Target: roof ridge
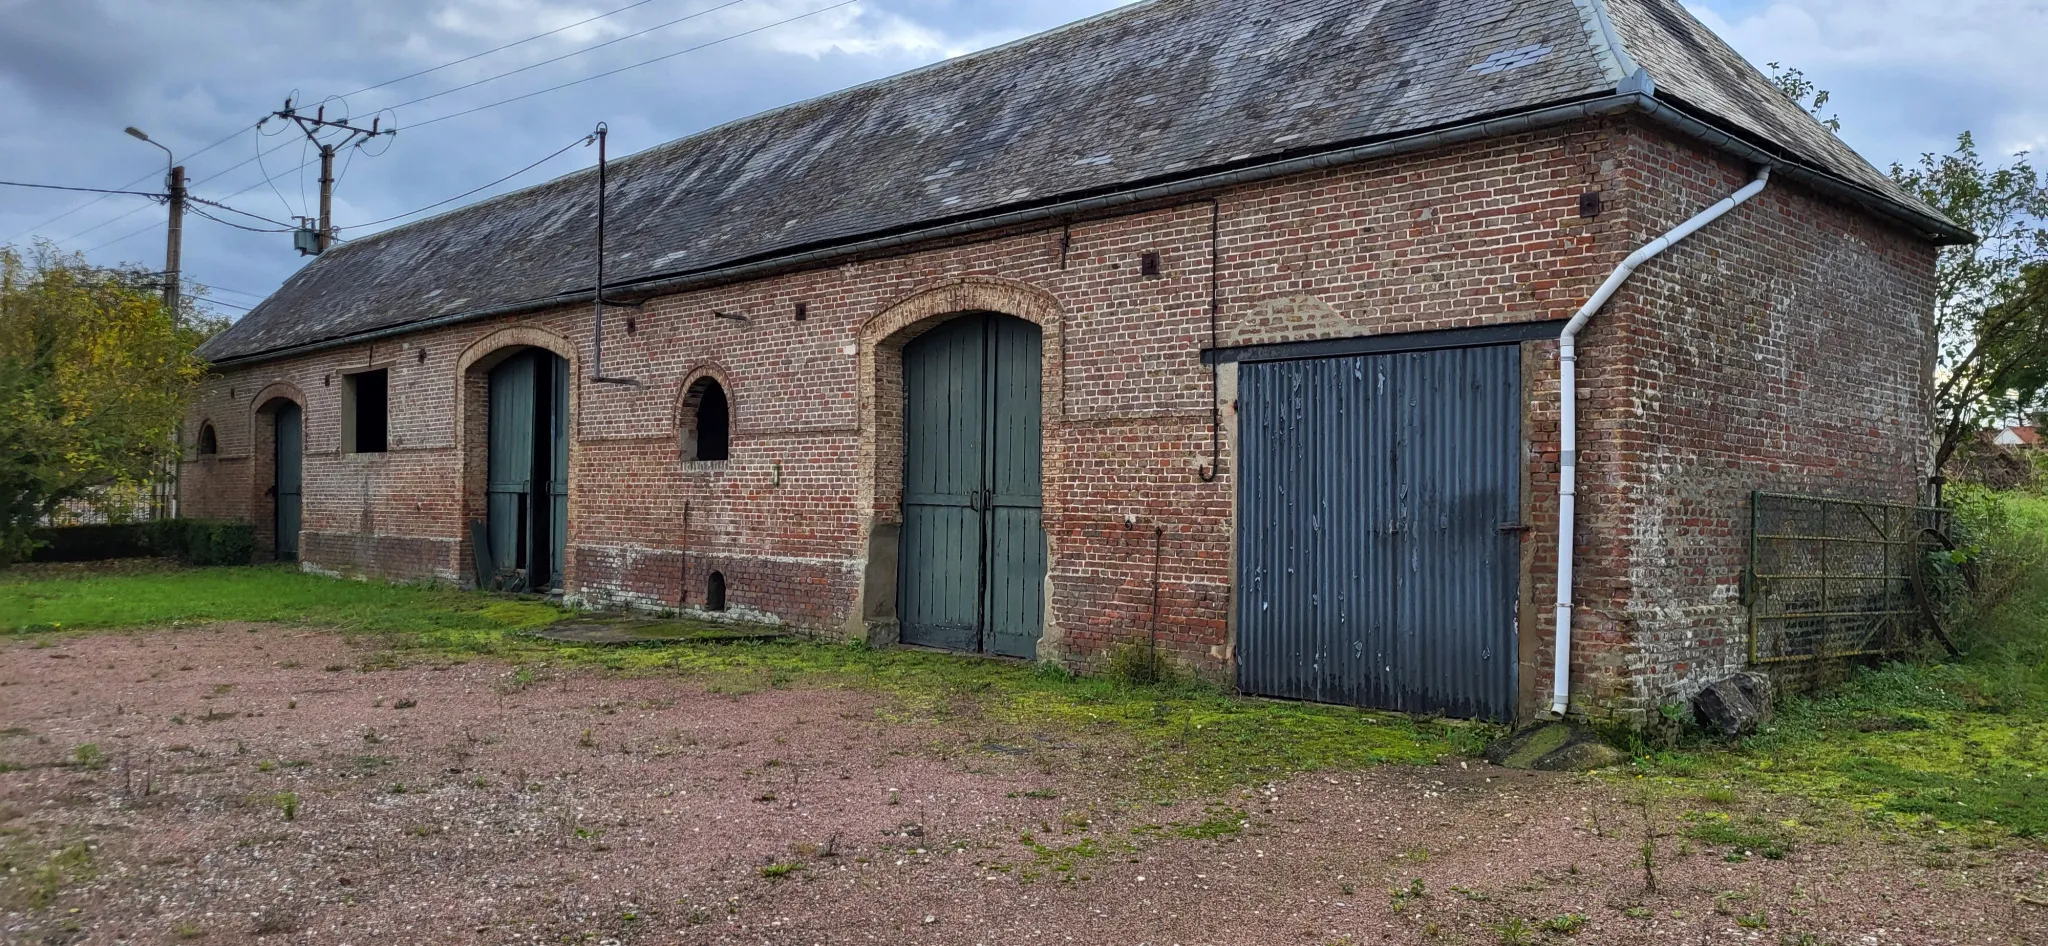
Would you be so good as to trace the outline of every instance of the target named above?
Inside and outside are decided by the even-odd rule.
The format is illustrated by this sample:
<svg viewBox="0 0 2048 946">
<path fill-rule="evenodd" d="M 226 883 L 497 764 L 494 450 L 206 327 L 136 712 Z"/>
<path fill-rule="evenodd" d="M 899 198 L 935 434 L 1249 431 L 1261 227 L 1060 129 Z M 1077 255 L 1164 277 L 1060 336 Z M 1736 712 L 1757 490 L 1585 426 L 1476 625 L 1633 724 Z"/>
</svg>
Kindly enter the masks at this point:
<svg viewBox="0 0 2048 946">
<path fill-rule="evenodd" d="M 1605 0 L 1572 0 L 1580 15 L 1588 34 L 1588 40 L 1597 60 L 1613 82 L 1618 86 L 1636 76 L 1642 69 L 1628 52 L 1608 13 Z"/>
</svg>

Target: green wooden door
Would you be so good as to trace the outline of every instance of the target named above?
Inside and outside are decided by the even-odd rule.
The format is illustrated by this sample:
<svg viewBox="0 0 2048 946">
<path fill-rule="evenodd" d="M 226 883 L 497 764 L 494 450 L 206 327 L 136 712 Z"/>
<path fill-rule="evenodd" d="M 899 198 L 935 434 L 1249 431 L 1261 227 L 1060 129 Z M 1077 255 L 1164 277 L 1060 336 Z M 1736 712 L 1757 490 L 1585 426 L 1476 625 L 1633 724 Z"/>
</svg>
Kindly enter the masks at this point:
<svg viewBox="0 0 2048 946">
<path fill-rule="evenodd" d="M 566 563 L 566 541 L 568 530 L 569 488 L 569 366 L 565 359 L 548 353 L 544 357 L 551 365 L 552 382 L 549 417 L 550 447 L 547 486 L 550 526 L 548 537 L 550 564 L 547 586 L 559 591 L 563 586 Z"/>
<path fill-rule="evenodd" d="M 530 352 L 521 352 L 493 369 L 489 377 L 489 399 L 487 481 L 487 520 L 490 558 L 497 572 L 492 582 L 500 587 L 522 586 L 529 565 L 529 528 L 535 446 L 535 361 Z"/>
<path fill-rule="evenodd" d="M 300 534 L 302 525 L 303 425 L 302 409 L 296 404 L 287 402 L 277 407 L 274 413 L 275 479 L 273 486 L 276 542 L 276 558 L 285 561 L 298 560 Z"/>
<path fill-rule="evenodd" d="M 987 505 L 988 554 L 984 613 L 986 650 L 1002 656 L 1035 658 L 1043 629 L 1046 540 L 1041 519 L 1042 334 L 1038 326 L 1010 317 L 988 316 L 987 321 L 988 404 Z"/>
<path fill-rule="evenodd" d="M 904 353 L 905 401 L 904 521 L 899 559 L 899 615 L 903 643 L 1026 658 L 1034 656 L 1042 631 L 1046 543 L 1041 521 L 1040 330 L 1034 325 L 1001 315 L 972 315 L 950 321 L 909 344 Z"/>
</svg>

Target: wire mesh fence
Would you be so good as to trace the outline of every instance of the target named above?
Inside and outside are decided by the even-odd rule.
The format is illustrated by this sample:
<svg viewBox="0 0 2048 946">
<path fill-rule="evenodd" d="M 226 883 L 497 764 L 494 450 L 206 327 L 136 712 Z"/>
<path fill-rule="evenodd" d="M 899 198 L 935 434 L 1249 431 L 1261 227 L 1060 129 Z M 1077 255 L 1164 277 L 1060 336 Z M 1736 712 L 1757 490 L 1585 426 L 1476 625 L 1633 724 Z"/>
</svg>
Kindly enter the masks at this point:
<svg viewBox="0 0 2048 946">
<path fill-rule="evenodd" d="M 1761 492 L 1752 493 L 1751 552 L 1744 592 L 1750 611 L 1749 646 L 1751 663 L 1766 664 L 1839 659 L 1896 652 L 1911 644 L 1919 634 L 1923 617 L 1914 584 L 1927 530 L 1946 531 L 1947 511 L 1936 507 Z"/>
</svg>

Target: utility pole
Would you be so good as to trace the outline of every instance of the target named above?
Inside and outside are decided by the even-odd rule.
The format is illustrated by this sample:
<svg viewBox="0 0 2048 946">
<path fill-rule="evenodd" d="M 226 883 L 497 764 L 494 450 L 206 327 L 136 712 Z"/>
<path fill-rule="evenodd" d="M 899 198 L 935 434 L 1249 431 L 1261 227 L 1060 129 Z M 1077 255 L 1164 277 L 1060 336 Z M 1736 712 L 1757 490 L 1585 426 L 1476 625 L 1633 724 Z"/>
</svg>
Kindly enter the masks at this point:
<svg viewBox="0 0 2048 946">
<path fill-rule="evenodd" d="M 288 97 L 282 110 L 272 113 L 272 117 L 293 121 L 319 150 L 321 163 L 319 216 L 309 248 L 302 239 L 299 249 L 302 255 L 319 255 L 331 246 L 335 235 L 332 219 L 332 193 L 335 182 L 333 168 L 334 158 L 343 148 L 357 146 L 380 135 L 396 135 L 397 129 L 380 130 L 381 117 L 373 119 L 371 127 L 366 129 L 355 126 L 346 121 L 331 121 L 324 118 L 324 105 L 317 107 L 314 117 L 301 114 Z M 322 141 L 318 135 L 327 129 L 338 129 L 343 133 L 338 140 Z M 268 117 L 258 124 L 268 121 Z"/>
<path fill-rule="evenodd" d="M 182 221 L 186 199 L 185 170 L 182 166 L 175 166 L 175 156 L 168 147 L 152 139 L 143 131 L 133 126 L 123 129 L 128 135 L 163 150 L 167 157 L 166 196 L 169 209 L 169 220 L 167 234 L 166 265 L 164 275 L 164 300 L 167 311 L 176 317 L 180 300 L 180 280 Z"/>
<path fill-rule="evenodd" d="M 174 318 L 178 315 L 181 298 L 181 250 L 182 224 L 187 196 L 186 169 L 182 165 L 171 168 L 168 195 L 169 220 L 167 234 L 165 287 L 165 306 Z"/>
</svg>

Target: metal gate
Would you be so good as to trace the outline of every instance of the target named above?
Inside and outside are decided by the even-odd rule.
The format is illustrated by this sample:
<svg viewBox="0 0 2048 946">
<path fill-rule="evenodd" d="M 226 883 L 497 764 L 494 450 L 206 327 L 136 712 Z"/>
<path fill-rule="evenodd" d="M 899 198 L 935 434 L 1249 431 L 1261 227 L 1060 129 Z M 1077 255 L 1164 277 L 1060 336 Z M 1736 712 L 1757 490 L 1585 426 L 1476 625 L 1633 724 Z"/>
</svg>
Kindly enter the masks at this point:
<svg viewBox="0 0 2048 946">
<path fill-rule="evenodd" d="M 1521 359 L 1518 345 L 1480 347 L 1241 364 L 1237 659 L 1240 689 L 1251 693 L 1319 702 L 1507 721 L 1515 716 L 1517 691 L 1516 605 L 1521 537 Z"/>
<path fill-rule="evenodd" d="M 275 480 L 273 485 L 276 557 L 283 562 L 298 560 L 302 517 L 303 465 L 303 411 L 295 402 L 279 403 L 274 412 Z"/>
<path fill-rule="evenodd" d="M 904 351 L 905 408 L 904 519 L 899 558 L 899 613 L 903 643 L 1024 658 L 1035 657 L 1042 632 L 1046 541 L 1041 518 L 1041 331 L 1036 325 L 1006 316 L 982 313 L 952 320 L 913 341 Z"/>
<path fill-rule="evenodd" d="M 1751 663 L 1772 664 L 1868 656 L 1897 651 L 1915 639 L 1924 614 L 1912 585 L 1926 531 L 1947 529 L 1946 511 L 1936 507 L 1758 492 L 1751 499 L 1751 563 L 1744 582 L 1744 598 L 1750 609 L 1749 646 Z"/>
</svg>

